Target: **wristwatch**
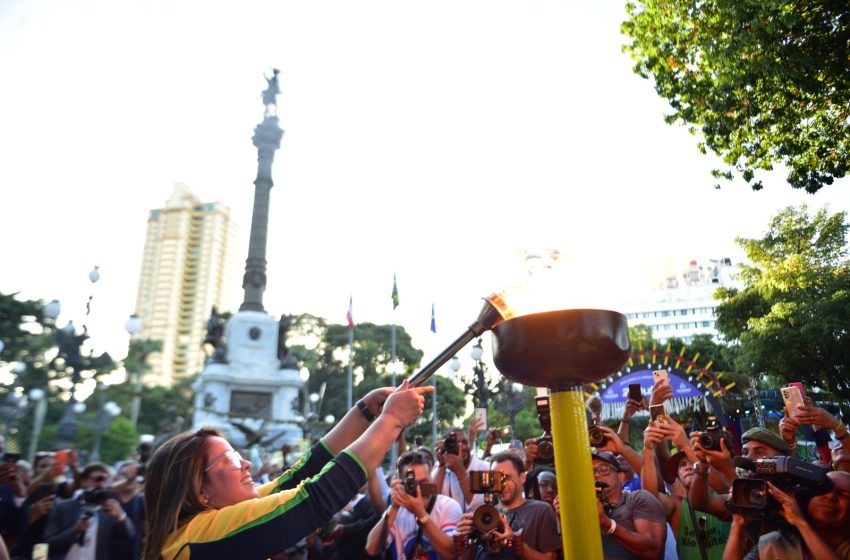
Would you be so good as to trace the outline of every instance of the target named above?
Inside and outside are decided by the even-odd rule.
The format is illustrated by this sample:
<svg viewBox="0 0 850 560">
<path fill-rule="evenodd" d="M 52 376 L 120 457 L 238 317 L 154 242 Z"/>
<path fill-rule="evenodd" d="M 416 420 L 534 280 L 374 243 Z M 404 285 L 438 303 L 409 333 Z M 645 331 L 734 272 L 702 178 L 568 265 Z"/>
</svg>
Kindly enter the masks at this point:
<svg viewBox="0 0 850 560">
<path fill-rule="evenodd" d="M 693 465 L 692 469 L 695 474 L 701 476 L 708 476 L 708 465 L 703 463 L 700 461 L 696 461 Z M 701 468 L 705 465 L 705 469 Z"/>
<path fill-rule="evenodd" d="M 424 526 L 428 522 L 430 518 L 428 514 L 426 513 L 419 517 L 417 518 L 417 522 L 420 526 Z"/>
</svg>

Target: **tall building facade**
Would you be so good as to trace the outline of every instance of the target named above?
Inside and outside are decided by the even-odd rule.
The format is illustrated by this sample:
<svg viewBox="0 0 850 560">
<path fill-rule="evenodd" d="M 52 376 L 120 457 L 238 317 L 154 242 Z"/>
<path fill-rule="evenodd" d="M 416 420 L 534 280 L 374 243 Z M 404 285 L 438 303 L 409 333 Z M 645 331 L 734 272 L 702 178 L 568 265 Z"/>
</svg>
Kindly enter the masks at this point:
<svg viewBox="0 0 850 560">
<path fill-rule="evenodd" d="M 736 286 L 735 267 L 729 258 L 704 261 L 692 260 L 681 268 L 675 267 L 660 275 L 654 290 L 623 303 L 616 308 L 625 315 L 631 325 L 644 324 L 651 328 L 653 338 L 662 342 L 675 337 L 690 342 L 696 334 L 705 334 L 717 338 L 715 310 L 718 303 L 712 296 L 717 288 Z"/>
<path fill-rule="evenodd" d="M 177 183 L 164 208 L 150 210 L 135 311 L 144 324 L 140 337 L 163 341 L 163 350 L 149 357 L 150 370 L 145 375 L 146 383 L 170 386 L 176 380 L 196 375 L 203 368 L 205 353 L 202 344 L 206 334 L 206 323 L 213 306 L 220 312 L 233 310 L 235 301 L 232 284 L 236 231 L 230 217 L 230 209 L 218 202 L 203 203 L 183 184 Z"/>
</svg>

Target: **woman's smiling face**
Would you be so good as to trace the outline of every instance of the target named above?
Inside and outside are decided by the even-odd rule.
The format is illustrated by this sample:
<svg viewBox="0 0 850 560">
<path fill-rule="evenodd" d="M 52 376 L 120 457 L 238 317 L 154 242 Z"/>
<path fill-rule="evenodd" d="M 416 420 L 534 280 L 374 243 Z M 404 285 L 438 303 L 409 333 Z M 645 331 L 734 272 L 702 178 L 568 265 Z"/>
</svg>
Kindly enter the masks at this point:
<svg viewBox="0 0 850 560">
<path fill-rule="evenodd" d="M 210 437 L 207 441 L 204 481 L 202 485 L 202 495 L 206 497 L 210 507 L 220 508 L 258 497 L 250 472 L 251 463 L 240 456 L 223 437 Z"/>
</svg>

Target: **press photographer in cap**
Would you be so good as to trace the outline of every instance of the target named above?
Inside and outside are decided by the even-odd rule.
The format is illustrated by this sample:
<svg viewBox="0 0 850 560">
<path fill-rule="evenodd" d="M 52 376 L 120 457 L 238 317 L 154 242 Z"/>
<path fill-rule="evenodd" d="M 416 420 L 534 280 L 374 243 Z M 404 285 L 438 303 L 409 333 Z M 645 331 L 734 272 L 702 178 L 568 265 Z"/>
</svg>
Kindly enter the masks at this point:
<svg viewBox="0 0 850 560">
<path fill-rule="evenodd" d="M 644 489 L 626 493 L 622 489 L 623 478 L 617 458 L 609 451 L 599 451 L 592 454 L 592 462 L 597 494 L 598 517 L 602 538 L 603 553 L 606 560 L 656 560 L 661 558 L 665 547 L 667 527 L 663 508 L 657 499 Z"/>
<path fill-rule="evenodd" d="M 731 514 L 726 506 L 728 490 L 739 474 L 733 462 L 732 452 L 726 438 L 721 438 L 714 449 L 707 447 L 701 442 L 707 432 L 691 432 L 690 441 L 698 460 L 693 468 L 698 476 L 693 480 L 689 493 L 689 500 L 696 510 L 710 514 L 724 520 L 731 520 Z M 774 432 L 762 427 L 753 427 L 742 434 L 742 457 L 753 461 L 762 459 L 788 455 L 791 450 L 787 443 Z M 719 493 L 715 494 L 710 493 L 710 488 L 714 488 Z"/>
<path fill-rule="evenodd" d="M 519 450 L 509 449 L 492 456 L 492 469 L 477 477 L 484 482 L 476 490 L 486 495 L 486 503 L 472 512 L 465 513 L 458 524 L 455 545 L 456 554 L 468 560 L 501 559 L 522 558 L 526 560 L 554 560 L 562 545 L 553 508 L 544 502 L 525 498 L 522 491 L 526 475 L 524 471 L 524 458 Z M 501 504 L 498 509 L 495 505 L 497 501 Z"/>
</svg>

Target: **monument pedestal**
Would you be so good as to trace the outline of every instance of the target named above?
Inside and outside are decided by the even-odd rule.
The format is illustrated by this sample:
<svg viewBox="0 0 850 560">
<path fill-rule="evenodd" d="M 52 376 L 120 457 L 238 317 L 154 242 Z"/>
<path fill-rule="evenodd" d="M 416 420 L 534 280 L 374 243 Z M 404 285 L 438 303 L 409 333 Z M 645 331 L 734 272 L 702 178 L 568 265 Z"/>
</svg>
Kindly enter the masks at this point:
<svg viewBox="0 0 850 560">
<path fill-rule="evenodd" d="M 298 424 L 300 417 L 294 407 L 303 383 L 296 369 L 281 369 L 281 362 L 278 356 L 279 323 L 264 312 L 252 311 L 240 311 L 229 320 L 226 332 L 228 363 L 208 362 L 193 387 L 195 394 L 195 413 L 193 419 L 193 430 L 205 426 L 213 426 L 223 431 L 234 446 L 243 447 L 254 442 L 269 447 L 279 447 L 284 443 L 293 444 L 302 438 L 302 432 Z"/>
</svg>

